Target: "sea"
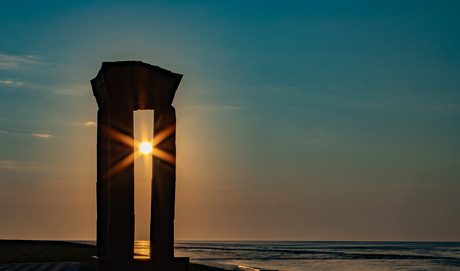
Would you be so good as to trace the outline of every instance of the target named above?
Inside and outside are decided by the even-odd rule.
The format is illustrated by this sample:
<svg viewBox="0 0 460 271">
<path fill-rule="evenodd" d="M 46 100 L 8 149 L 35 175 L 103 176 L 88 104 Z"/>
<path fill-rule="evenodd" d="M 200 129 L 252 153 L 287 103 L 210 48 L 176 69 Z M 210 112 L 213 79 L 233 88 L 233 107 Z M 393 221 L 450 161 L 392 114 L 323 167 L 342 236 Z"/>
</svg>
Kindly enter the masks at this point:
<svg viewBox="0 0 460 271">
<path fill-rule="evenodd" d="M 310 241 L 175 241 L 175 257 L 189 257 L 191 262 L 230 270 L 234 270 L 238 267 L 248 267 L 242 270 L 267 270 L 290 271 L 317 270 L 351 270 L 355 271 L 366 270 L 388 271 L 393 270 L 456 270 L 460 271 L 460 242 L 332 242 Z M 149 253 L 149 241 L 135 241 L 135 253 L 145 255 Z M 90 243 L 95 244 L 95 240 L 80 243 Z"/>
</svg>

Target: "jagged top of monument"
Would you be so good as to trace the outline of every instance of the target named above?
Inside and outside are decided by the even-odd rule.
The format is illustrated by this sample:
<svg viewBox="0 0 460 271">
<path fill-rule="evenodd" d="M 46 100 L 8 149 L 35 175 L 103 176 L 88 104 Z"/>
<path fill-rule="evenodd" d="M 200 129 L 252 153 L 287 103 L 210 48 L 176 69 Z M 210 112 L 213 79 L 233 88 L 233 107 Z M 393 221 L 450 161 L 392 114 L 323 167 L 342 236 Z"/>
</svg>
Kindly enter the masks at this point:
<svg viewBox="0 0 460 271">
<path fill-rule="evenodd" d="M 176 75 L 180 75 L 182 74 L 175 73 L 169 70 L 162 68 L 158 66 L 147 63 L 140 61 L 131 60 L 127 61 L 122 61 L 106 62 L 102 62 L 102 66 L 101 69 L 108 67 L 119 66 L 125 66 L 136 65 L 143 66 L 160 71 L 173 74 Z"/>
<path fill-rule="evenodd" d="M 115 62 L 103 62 L 100 70 L 95 78 L 91 80 L 94 95 L 96 98 L 99 107 L 103 106 L 110 100 L 113 102 L 123 102 L 130 101 L 133 110 L 146 109 L 153 109 L 158 106 L 167 105 L 171 105 L 177 88 L 183 76 L 165 69 L 139 61 L 117 61 Z"/>
</svg>

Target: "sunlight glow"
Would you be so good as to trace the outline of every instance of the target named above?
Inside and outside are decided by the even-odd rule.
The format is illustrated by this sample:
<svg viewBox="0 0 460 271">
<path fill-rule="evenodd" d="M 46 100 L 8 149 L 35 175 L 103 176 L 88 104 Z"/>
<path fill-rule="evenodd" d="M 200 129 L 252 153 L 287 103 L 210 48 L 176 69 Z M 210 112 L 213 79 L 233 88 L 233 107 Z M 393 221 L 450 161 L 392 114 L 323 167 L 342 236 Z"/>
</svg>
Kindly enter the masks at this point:
<svg viewBox="0 0 460 271">
<path fill-rule="evenodd" d="M 142 153 L 147 154 L 151 152 L 152 150 L 152 146 L 151 144 L 147 142 L 143 142 L 140 146 L 140 150 Z"/>
</svg>

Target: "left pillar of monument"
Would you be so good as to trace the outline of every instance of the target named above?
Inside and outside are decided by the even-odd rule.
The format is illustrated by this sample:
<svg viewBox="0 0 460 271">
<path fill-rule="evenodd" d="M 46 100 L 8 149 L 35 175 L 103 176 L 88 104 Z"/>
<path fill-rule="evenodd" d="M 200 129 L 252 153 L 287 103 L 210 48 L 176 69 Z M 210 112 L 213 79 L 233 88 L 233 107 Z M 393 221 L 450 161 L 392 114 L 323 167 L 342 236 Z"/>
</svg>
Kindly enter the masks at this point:
<svg viewBox="0 0 460 271">
<path fill-rule="evenodd" d="M 98 175 L 97 186 L 97 256 L 93 261 L 93 269 L 98 271 L 129 270 L 133 260 L 134 242 L 134 153 L 133 124 L 133 102 L 128 91 L 132 86 L 125 76 L 131 74 L 129 67 L 103 65 L 96 78 L 91 81 L 94 94 L 98 104 L 98 128 L 97 151 Z"/>
</svg>

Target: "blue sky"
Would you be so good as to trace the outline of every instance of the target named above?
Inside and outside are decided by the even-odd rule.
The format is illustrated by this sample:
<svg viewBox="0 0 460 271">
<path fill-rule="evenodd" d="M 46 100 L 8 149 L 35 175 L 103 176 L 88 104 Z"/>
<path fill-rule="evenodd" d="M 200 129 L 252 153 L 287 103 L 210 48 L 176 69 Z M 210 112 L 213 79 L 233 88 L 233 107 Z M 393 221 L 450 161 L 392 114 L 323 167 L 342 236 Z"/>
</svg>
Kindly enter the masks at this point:
<svg viewBox="0 0 460 271">
<path fill-rule="evenodd" d="M 176 238 L 200 240 L 459 240 L 460 144 L 460 20 L 457 14 L 460 5 L 455 1 L 385 1 L 368 3 L 364 1 L 283 2 L 257 1 L 133 1 L 79 1 L 74 3 L 44 1 L 40 2 L 2 3 L 0 22 L 0 238 L 49 239 L 95 239 L 96 129 L 92 123 L 96 121 L 97 106 L 88 81 L 95 77 L 103 61 L 140 60 L 184 75 L 173 104 L 177 111 L 177 179 Z"/>
</svg>

